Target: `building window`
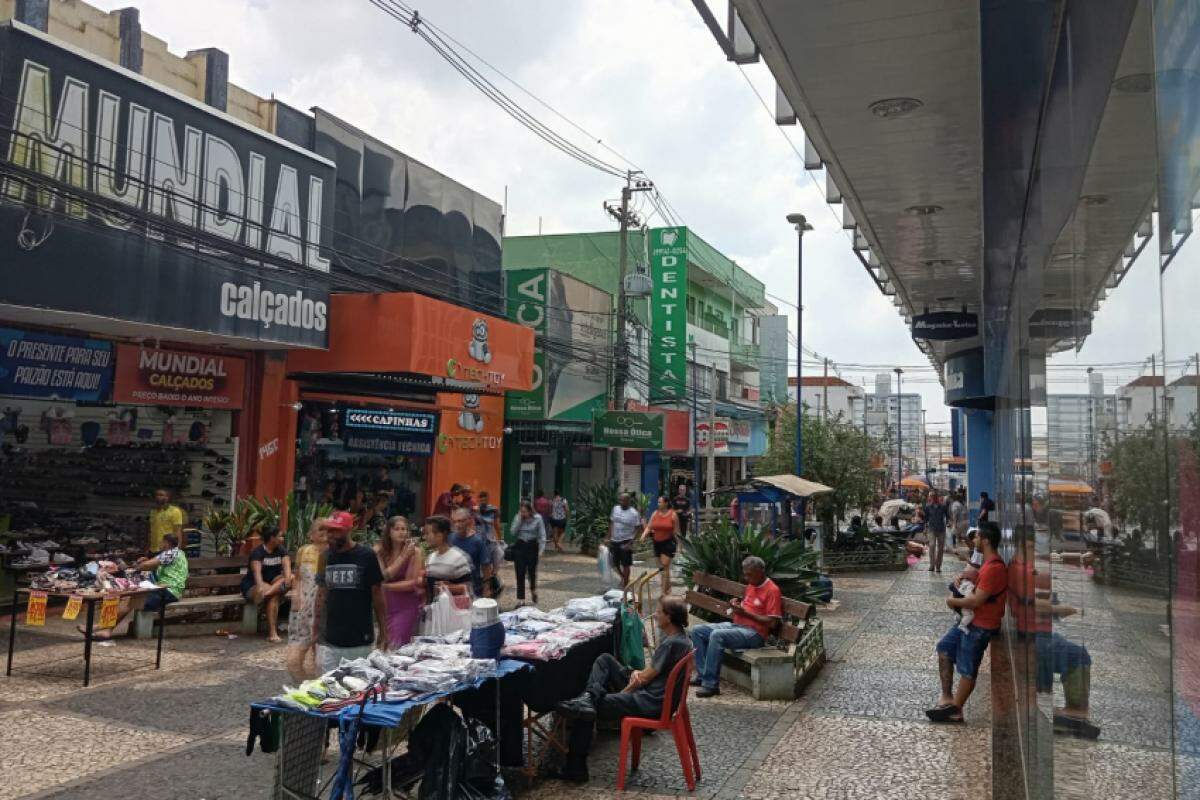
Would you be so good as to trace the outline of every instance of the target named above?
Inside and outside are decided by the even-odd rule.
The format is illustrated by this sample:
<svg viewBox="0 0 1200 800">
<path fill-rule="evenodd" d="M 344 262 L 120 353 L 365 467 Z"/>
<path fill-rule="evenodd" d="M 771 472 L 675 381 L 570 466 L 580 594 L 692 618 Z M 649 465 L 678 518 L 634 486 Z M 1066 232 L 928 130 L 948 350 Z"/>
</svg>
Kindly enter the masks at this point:
<svg viewBox="0 0 1200 800">
<path fill-rule="evenodd" d="M 724 400 L 728 400 L 728 391 L 729 377 L 727 372 L 716 369 L 717 383 L 717 399 Z"/>
</svg>

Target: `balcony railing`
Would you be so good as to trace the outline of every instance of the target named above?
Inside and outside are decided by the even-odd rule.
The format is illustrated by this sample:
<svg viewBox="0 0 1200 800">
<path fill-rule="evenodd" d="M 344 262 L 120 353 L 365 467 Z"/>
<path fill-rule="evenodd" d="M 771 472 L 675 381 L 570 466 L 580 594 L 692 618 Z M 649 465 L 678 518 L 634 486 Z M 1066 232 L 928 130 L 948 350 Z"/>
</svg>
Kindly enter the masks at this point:
<svg viewBox="0 0 1200 800">
<path fill-rule="evenodd" d="M 715 334 L 727 339 L 729 338 L 729 328 L 728 324 L 719 318 L 704 316 L 700 316 L 694 313 L 688 313 L 688 323 L 707 331 Z"/>
</svg>

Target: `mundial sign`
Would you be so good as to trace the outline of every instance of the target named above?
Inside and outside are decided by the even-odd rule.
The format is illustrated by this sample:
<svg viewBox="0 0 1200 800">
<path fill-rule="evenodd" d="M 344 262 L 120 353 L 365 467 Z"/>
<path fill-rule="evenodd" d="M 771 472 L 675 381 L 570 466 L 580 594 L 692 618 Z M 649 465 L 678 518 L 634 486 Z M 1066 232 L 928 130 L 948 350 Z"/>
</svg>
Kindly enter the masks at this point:
<svg viewBox="0 0 1200 800">
<path fill-rule="evenodd" d="M 96 316 L 274 343 L 323 348 L 328 344 L 327 321 L 330 226 L 333 215 L 334 167 L 328 160 L 18 23 L 0 24 L 0 162 L 16 175 L 30 174 L 30 180 L 0 179 L 0 230 L 21 230 L 24 224 L 46 237 L 33 248 L 18 248 L 15 236 L 0 237 L 0 262 L 6 266 L 0 285 L 0 303 Z M 263 259 L 292 265 L 290 271 L 263 266 Z"/>
<path fill-rule="evenodd" d="M 943 341 L 971 338 L 978 335 L 977 315 L 973 313 L 950 311 L 936 311 L 913 316 L 911 327 L 913 339 Z"/>
</svg>

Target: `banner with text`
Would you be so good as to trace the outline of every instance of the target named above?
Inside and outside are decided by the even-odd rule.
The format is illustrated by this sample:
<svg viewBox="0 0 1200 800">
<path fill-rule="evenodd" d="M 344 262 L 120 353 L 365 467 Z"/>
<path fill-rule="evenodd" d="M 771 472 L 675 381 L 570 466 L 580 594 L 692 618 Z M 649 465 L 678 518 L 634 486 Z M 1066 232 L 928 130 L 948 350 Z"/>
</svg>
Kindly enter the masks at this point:
<svg viewBox="0 0 1200 800">
<path fill-rule="evenodd" d="M 648 450 L 662 450 L 664 441 L 664 418 L 663 413 L 622 411 L 605 411 L 596 414 L 593 418 L 593 446 L 598 447 L 605 447 Z"/>
<path fill-rule="evenodd" d="M 134 345 L 120 344 L 117 349 L 118 358 L 114 391 L 114 402 L 122 403 L 226 409 L 242 408 L 245 376 L 245 361 L 241 358 L 205 353 L 197 353 Z"/>
<path fill-rule="evenodd" d="M 96 402 L 108 399 L 113 380 L 113 357 L 112 344 L 106 341 L 60 336 L 0 328 L 0 395 Z"/>
<path fill-rule="evenodd" d="M 349 450 L 395 456 L 432 456 L 438 425 L 438 413 L 415 410 L 389 410 L 366 408 L 347 408 L 344 417 L 344 447 Z"/>
<path fill-rule="evenodd" d="M 651 229 L 650 265 L 653 287 L 650 306 L 651 322 L 649 399 L 651 404 L 685 399 L 687 382 L 687 321 L 686 308 L 688 272 L 687 259 L 687 229 L 682 227 Z"/>
</svg>

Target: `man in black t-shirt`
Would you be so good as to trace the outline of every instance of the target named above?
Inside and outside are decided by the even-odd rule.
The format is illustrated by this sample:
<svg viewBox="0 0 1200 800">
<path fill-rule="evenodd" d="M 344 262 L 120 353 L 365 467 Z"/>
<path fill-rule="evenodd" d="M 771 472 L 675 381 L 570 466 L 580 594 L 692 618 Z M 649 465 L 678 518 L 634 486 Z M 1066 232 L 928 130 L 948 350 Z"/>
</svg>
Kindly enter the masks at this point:
<svg viewBox="0 0 1200 800">
<path fill-rule="evenodd" d="M 314 625 L 314 637 L 317 642 L 316 658 L 319 671 L 323 673 L 337 667 L 343 658 L 350 660 L 367 656 L 375 647 L 386 649 L 386 615 L 382 585 L 383 576 L 376 553 L 369 548 L 354 543 L 351 534 L 354 524 L 353 516 L 347 512 L 336 512 L 324 522 L 329 532 L 329 549 L 324 570 L 316 576 L 318 592 Z M 378 623 L 378 636 L 372 623 Z"/>
<path fill-rule="evenodd" d="M 688 493 L 688 489 L 686 484 L 682 483 L 678 487 L 676 496 L 672 499 L 671 506 L 678 516 L 680 523 L 680 535 L 686 537 L 688 532 L 692 506 Z"/>
<path fill-rule="evenodd" d="M 251 552 L 247 572 L 242 579 L 241 590 L 245 599 L 258 605 L 265 604 L 268 627 L 268 640 L 274 644 L 281 641 L 277 628 L 280 603 L 293 583 L 290 559 L 278 528 L 273 525 L 260 530 L 261 544 Z"/>
</svg>

